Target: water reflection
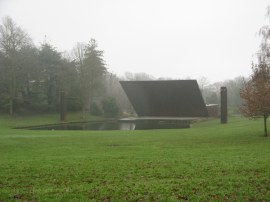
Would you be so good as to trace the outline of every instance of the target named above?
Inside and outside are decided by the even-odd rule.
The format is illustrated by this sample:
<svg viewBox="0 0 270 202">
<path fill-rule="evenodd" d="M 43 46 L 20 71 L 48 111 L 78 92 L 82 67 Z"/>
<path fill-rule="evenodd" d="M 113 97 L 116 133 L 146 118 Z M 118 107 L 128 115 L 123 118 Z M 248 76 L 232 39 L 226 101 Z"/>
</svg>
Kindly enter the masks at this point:
<svg viewBox="0 0 270 202">
<path fill-rule="evenodd" d="M 128 123 L 122 122 L 120 125 L 120 130 L 135 130 L 136 128 L 136 123 L 132 122 Z"/>
</svg>

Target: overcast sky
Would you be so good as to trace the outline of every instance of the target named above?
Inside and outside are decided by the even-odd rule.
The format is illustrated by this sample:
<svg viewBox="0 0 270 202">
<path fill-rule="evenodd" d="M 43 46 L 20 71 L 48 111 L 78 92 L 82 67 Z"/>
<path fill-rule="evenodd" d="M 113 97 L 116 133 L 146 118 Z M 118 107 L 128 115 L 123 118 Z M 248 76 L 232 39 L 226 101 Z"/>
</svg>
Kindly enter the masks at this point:
<svg viewBox="0 0 270 202">
<path fill-rule="evenodd" d="M 104 51 L 104 58 L 110 71 L 120 76 L 127 72 L 143 72 L 158 77 L 169 77 L 177 79 L 207 77 L 210 82 L 222 81 L 226 79 L 232 79 L 238 76 L 248 76 L 251 72 L 251 62 L 257 58 L 255 54 L 259 47 L 260 38 L 257 33 L 260 27 L 270 23 L 265 16 L 267 6 L 270 5 L 270 0 L 0 0 L 0 17 L 9 16 L 20 26 L 30 34 L 36 44 L 39 45 L 43 42 L 46 34 L 48 41 L 60 51 L 70 51 L 77 42 L 87 42 L 92 38 L 96 38 L 100 49 Z"/>
</svg>

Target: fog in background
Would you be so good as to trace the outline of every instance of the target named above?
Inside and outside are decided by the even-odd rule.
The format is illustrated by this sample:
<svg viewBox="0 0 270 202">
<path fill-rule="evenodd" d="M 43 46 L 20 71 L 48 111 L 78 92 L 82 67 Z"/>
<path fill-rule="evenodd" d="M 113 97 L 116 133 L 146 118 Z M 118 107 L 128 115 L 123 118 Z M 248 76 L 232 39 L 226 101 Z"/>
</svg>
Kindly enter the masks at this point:
<svg viewBox="0 0 270 202">
<path fill-rule="evenodd" d="M 80 0 L 74 1 L 70 0 L 0 0 L 0 17 L 9 16 L 20 26 L 28 32 L 38 46 L 46 40 L 52 44 L 60 51 L 70 51 L 77 42 L 87 42 L 92 38 L 96 39 L 101 50 L 104 50 L 104 57 L 109 71 L 121 76 L 126 72 L 144 72 L 157 78 L 166 77 L 178 79 L 206 77 L 210 83 L 234 78 L 238 76 L 248 76 L 251 72 L 251 62 L 256 59 L 256 52 L 259 47 L 260 38 L 257 33 L 262 26 L 269 23 L 265 17 L 266 7 L 270 4 L 270 0 L 229 0 L 225 1 L 217 0 L 194 0 L 190 1 L 174 0 Z"/>
</svg>

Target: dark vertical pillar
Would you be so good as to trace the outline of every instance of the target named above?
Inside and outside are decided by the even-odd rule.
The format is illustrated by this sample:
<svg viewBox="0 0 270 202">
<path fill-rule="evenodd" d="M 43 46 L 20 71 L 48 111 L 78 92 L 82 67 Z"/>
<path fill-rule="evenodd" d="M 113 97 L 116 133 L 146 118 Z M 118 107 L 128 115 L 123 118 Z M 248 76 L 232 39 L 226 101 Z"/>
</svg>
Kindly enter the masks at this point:
<svg viewBox="0 0 270 202">
<path fill-rule="evenodd" d="M 60 119 L 61 121 L 65 121 L 66 119 L 66 104 L 65 93 L 64 91 L 60 91 Z"/>
<path fill-rule="evenodd" d="M 227 123 L 227 88 L 225 87 L 221 87 L 220 91 L 221 103 L 221 109 L 220 120 L 222 124 Z"/>
</svg>

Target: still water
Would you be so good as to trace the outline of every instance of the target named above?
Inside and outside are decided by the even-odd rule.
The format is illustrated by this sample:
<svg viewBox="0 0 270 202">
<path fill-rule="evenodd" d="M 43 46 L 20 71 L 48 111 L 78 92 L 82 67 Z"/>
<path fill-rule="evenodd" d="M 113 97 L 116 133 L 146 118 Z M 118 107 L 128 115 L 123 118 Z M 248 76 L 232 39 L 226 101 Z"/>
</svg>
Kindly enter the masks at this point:
<svg viewBox="0 0 270 202">
<path fill-rule="evenodd" d="M 167 122 L 161 121 L 110 121 L 102 121 L 98 122 L 89 122 L 77 123 L 73 123 L 54 125 L 32 127 L 29 129 L 36 130 L 136 130 L 157 129 L 163 129 L 184 128 L 189 128 L 190 126 L 190 122 L 186 121 L 187 122 L 180 121 L 182 122 L 175 122 L 169 121 L 171 122 L 165 121 Z"/>
<path fill-rule="evenodd" d="M 103 122 L 91 122 L 75 123 L 61 124 L 57 125 L 53 125 L 34 127 L 30 129 L 37 130 L 135 130 L 136 124 L 134 123 L 127 123 L 115 121 L 105 121 Z"/>
</svg>

